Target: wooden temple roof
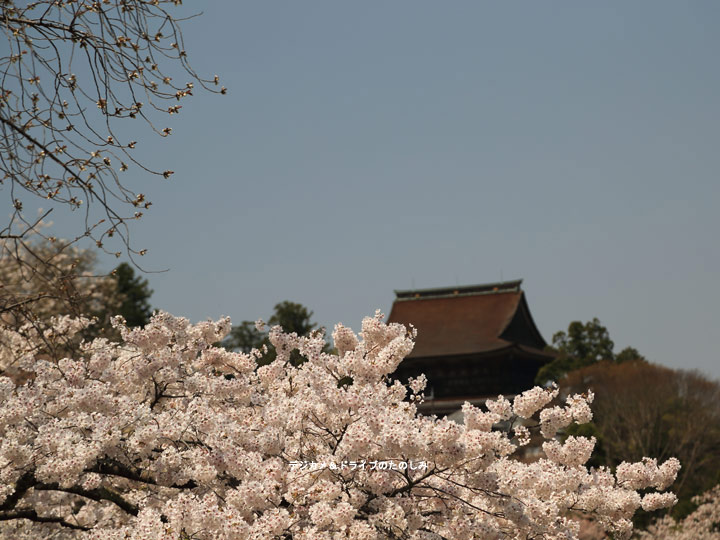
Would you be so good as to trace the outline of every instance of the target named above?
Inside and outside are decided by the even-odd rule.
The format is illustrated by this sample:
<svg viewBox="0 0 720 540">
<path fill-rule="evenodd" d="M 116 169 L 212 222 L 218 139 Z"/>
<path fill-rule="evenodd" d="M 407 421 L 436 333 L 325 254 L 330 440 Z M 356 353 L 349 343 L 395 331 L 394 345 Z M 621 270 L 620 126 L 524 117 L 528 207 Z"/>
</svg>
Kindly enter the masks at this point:
<svg viewBox="0 0 720 540">
<path fill-rule="evenodd" d="M 387 321 L 413 325 L 418 331 L 415 347 L 407 360 L 433 357 L 498 353 L 504 349 L 513 348 L 540 359 L 548 359 L 554 355 L 542 351 L 546 345 L 531 316 L 524 293 L 520 287 L 522 280 L 497 283 L 432 289 L 395 291 L 396 297 Z"/>
</svg>

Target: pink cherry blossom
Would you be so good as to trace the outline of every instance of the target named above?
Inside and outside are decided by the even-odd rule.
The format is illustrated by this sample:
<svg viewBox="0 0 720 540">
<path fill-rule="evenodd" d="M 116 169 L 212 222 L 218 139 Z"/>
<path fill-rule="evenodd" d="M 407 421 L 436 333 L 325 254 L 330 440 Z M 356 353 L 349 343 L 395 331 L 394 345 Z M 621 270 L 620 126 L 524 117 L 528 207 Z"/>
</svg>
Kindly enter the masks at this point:
<svg viewBox="0 0 720 540">
<path fill-rule="evenodd" d="M 33 375 L 23 382 L 0 376 L 0 536 L 9 538 L 154 539 L 370 539 L 451 540 L 529 538 L 576 538 L 580 527 L 573 517 L 586 514 L 621 539 L 632 534 L 631 518 L 638 508 L 655 509 L 674 504 L 674 495 L 665 492 L 680 468 L 676 459 L 621 465 L 616 473 L 585 467 L 595 441 L 580 436 L 555 441 L 556 434 L 573 423 L 589 421 L 591 396 L 574 395 L 550 407 L 558 391 L 534 388 L 510 400 L 500 396 L 480 407 L 464 404 L 464 423 L 418 415 L 416 407 L 427 380 L 423 376 L 403 386 L 391 374 L 412 349 L 415 333 L 398 324 L 384 324 L 380 313 L 363 321 L 360 335 L 339 324 L 333 334 L 338 354 L 325 353 L 322 334 L 302 337 L 271 328 L 270 339 L 279 353 L 272 363 L 258 368 L 260 352 L 234 353 L 214 346 L 230 329 L 229 319 L 195 324 L 161 312 L 144 328 L 128 329 L 120 319 L 115 320 L 122 342 L 99 339 L 83 344 L 72 357 L 54 358 L 36 353 L 38 340 L 77 333 L 87 321 L 64 318 L 54 320 L 49 333 L 20 333 L 8 328 L 0 329 L 0 365 L 15 364 Z M 545 437 L 543 458 L 528 464 L 513 457 L 535 432 Z M 292 350 L 298 348 L 307 361 L 298 366 L 289 361 Z M 292 465 L 312 461 L 314 468 Z"/>
</svg>

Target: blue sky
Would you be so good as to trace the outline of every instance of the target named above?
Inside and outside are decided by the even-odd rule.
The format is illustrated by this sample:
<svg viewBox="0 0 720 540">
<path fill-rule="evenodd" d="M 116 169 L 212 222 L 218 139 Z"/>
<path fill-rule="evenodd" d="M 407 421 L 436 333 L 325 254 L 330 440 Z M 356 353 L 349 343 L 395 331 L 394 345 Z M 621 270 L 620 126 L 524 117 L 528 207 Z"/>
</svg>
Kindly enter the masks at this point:
<svg viewBox="0 0 720 540">
<path fill-rule="evenodd" d="M 184 6 L 205 11 L 183 27 L 190 61 L 203 75 L 219 74 L 230 92 L 224 97 L 197 92 L 174 121 L 171 139 L 145 138 L 149 164 L 177 172 L 169 182 L 138 176 L 128 182 L 148 192 L 155 206 L 134 229 L 137 246 L 147 248 L 146 267 L 170 271 L 150 275 L 154 305 L 194 320 L 230 315 L 236 321 L 270 316 L 273 304 L 286 299 L 307 304 L 318 322 L 330 328 L 339 321 L 355 328 L 378 307 L 388 314 L 396 290 L 523 278 L 531 311 L 546 340 L 573 320 L 601 319 L 619 349 L 631 344 L 653 361 L 719 376 L 720 256 L 717 237 L 720 230 L 720 71 L 718 67 L 720 4 L 713 1 L 677 2 L 339 2 L 305 0 L 301 2 L 211 2 Z"/>
</svg>

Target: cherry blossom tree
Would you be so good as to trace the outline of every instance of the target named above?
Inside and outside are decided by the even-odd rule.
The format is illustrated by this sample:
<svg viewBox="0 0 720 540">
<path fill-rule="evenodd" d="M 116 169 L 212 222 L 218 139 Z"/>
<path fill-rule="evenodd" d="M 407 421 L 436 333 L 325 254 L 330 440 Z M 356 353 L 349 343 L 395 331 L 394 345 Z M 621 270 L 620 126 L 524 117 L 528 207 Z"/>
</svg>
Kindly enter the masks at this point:
<svg viewBox="0 0 720 540">
<path fill-rule="evenodd" d="M 97 270 L 97 258 L 95 252 L 61 240 L 49 241 L 38 231 L 28 231 L 20 245 L 8 239 L 0 239 L 0 289 L 6 294 L 0 294 L 0 324 L 16 329 L 27 323 L 49 320 L 51 316 L 64 314 L 83 315 L 95 314 L 107 309 L 117 314 L 121 308 L 122 300 L 116 293 L 116 280 L 111 276 L 99 276 Z"/>
<path fill-rule="evenodd" d="M 128 326 L 138 326 L 149 321 L 147 297 L 151 294 L 146 281 L 136 277 L 132 268 L 124 263 L 108 275 L 98 270 L 96 250 L 82 248 L 62 240 L 50 241 L 37 231 L 29 231 L 20 247 L 0 237 L 0 326 L 28 337 L 27 342 L 34 342 L 34 337 L 54 328 L 54 318 L 65 315 L 81 316 L 95 321 L 79 336 L 69 336 L 61 345 L 44 341 L 38 342 L 34 354 L 47 358 L 58 358 L 75 355 L 80 339 L 101 336 L 117 339 L 120 334 L 111 326 L 110 317 L 120 314 L 126 317 Z M 0 375 L 23 378 L 32 374 L 20 372 L 14 363 L 0 363 Z M 0 347 L 9 345 L 0 342 Z"/>
<path fill-rule="evenodd" d="M 572 424 L 590 421 L 592 395 L 573 395 L 555 406 L 556 390 L 533 388 L 509 401 L 501 396 L 480 408 L 464 404 L 464 426 L 447 419 L 418 416 L 416 408 L 425 384 L 424 376 L 403 385 L 390 375 L 412 348 L 414 334 L 401 325 L 382 323 L 382 314 L 364 320 L 359 335 L 339 324 L 332 335 L 337 355 L 322 351 L 326 341 L 320 333 L 302 337 L 272 327 L 269 335 L 278 355 L 270 365 L 257 366 L 262 351 L 233 352 L 214 346 L 231 330 L 229 319 L 197 324 L 160 312 L 144 328 L 130 329 L 116 319 L 122 342 L 96 338 L 72 358 L 38 358 L 32 339 L 50 341 L 79 332 L 87 321 L 65 317 L 55 319 L 53 328 L 31 339 L 8 328 L 0 330 L 0 340 L 11 345 L 0 351 L 36 374 L 22 385 L 0 377 L 0 536 L 15 538 L 152 539 L 415 540 L 454 540 L 524 538 L 573 539 L 579 531 L 575 516 L 590 516 L 620 539 L 632 534 L 632 515 L 639 507 L 650 510 L 673 505 L 675 496 L 665 491 L 675 479 L 680 464 L 673 457 L 661 464 L 650 458 L 619 465 L 614 474 L 606 468 L 586 468 L 595 440 L 579 437 L 556 441 L 557 433 Z M 530 464 L 512 458 L 515 451 L 528 441 L 533 430 L 544 436 L 544 457 Z M 308 360 L 297 366 L 289 360 L 296 349 Z"/>
<path fill-rule="evenodd" d="M 166 137 L 172 133 L 169 117 L 179 114 L 197 87 L 224 94 L 217 77 L 208 80 L 197 75 L 188 62 L 179 19 L 190 14 L 177 11 L 180 0 L 1 0 L 0 5 L 0 30 L 6 39 L 0 53 L 0 219 L 9 216 L 6 225 L 0 225 L 0 264 L 22 280 L 0 283 L 0 316 L 29 323 L 43 319 L 50 301 L 63 302 L 65 313 L 78 314 L 77 307 L 92 301 L 92 286 L 77 288 L 70 285 L 63 260 L 77 256 L 71 247 L 82 238 L 92 239 L 93 247 L 118 256 L 124 251 L 131 259 L 146 252 L 131 242 L 129 223 L 142 217 L 151 204 L 144 193 L 133 190 L 123 175 L 170 178 L 174 171 L 154 168 L 137 157 L 137 149 L 143 145 L 143 134 Z M 73 238 L 60 242 L 42 226 L 51 210 L 65 210 L 64 219 L 75 217 Z M 43 234 L 53 248 L 40 253 L 32 237 Z M 36 295 L 38 278 L 53 286 Z"/>
<path fill-rule="evenodd" d="M 60 358 L 74 355 L 80 342 L 80 336 L 67 336 L 63 339 L 46 340 L 41 338 L 47 331 L 57 335 L 56 318 L 65 315 L 83 316 L 98 321 L 83 333 L 85 337 L 97 336 L 105 329 L 112 333 L 108 313 L 117 314 L 121 310 L 124 299 L 113 276 L 97 275 L 95 252 L 61 241 L 51 242 L 36 231 L 29 231 L 20 244 L 0 237 L 0 328 L 5 332 L 19 337 L 12 340 L 0 340 L 0 349 L 32 345 L 31 349 L 22 349 L 26 355 L 31 350 L 35 357 Z M 15 361 L 17 350 L 0 351 L 0 376 L 7 376 L 17 380 L 23 380 L 32 375 L 32 370 L 22 370 Z"/>
</svg>

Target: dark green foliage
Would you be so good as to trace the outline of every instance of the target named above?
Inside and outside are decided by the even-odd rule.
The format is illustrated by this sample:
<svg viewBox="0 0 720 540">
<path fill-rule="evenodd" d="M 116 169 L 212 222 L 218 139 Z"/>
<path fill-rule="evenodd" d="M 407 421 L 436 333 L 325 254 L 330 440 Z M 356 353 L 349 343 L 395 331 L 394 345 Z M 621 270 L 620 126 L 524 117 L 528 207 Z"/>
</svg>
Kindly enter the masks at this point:
<svg viewBox="0 0 720 540">
<path fill-rule="evenodd" d="M 266 365 L 272 362 L 276 357 L 276 350 L 270 342 L 267 330 L 258 330 L 253 321 L 244 321 L 239 325 L 233 326 L 230 335 L 220 344 L 227 349 L 249 353 L 253 349 L 261 349 L 264 345 L 268 351 L 257 361 L 261 365 Z M 307 336 L 317 329 L 317 324 L 312 321 L 313 312 L 301 304 L 288 301 L 284 301 L 275 305 L 273 314 L 267 322 L 269 326 L 281 326 L 286 333 L 295 333 L 299 336 Z M 291 354 L 290 361 L 295 365 L 299 365 L 307 360 L 295 349 Z M 330 347 L 326 345 L 324 350 L 328 351 Z"/>
<path fill-rule="evenodd" d="M 640 361 L 647 362 L 646 358 L 638 352 L 635 348 L 631 347 L 627 347 L 616 355 L 614 359 L 615 363 L 620 363 L 636 361 Z"/>
<path fill-rule="evenodd" d="M 603 360 L 614 360 L 613 350 L 614 344 L 610 338 L 607 328 L 602 325 L 598 319 L 594 319 L 584 324 L 579 321 L 570 322 L 567 332 L 561 331 L 554 334 L 552 340 L 554 348 L 562 353 L 575 358 L 586 365 Z"/>
<path fill-rule="evenodd" d="M 117 282 L 117 292 L 120 297 L 121 303 L 120 310 L 118 314 L 123 316 L 130 327 L 144 326 L 148 323 L 152 314 L 152 309 L 148 301 L 153 292 L 150 288 L 147 280 L 135 275 L 133 267 L 126 263 L 121 263 L 113 272 Z"/>
<path fill-rule="evenodd" d="M 260 349 L 267 341 L 267 336 L 266 332 L 261 332 L 255 328 L 255 323 L 251 321 L 244 321 L 239 325 L 234 325 L 230 333 L 221 344 L 225 349 L 247 353 L 254 349 Z"/>
<path fill-rule="evenodd" d="M 102 292 L 102 296 L 94 309 L 86 310 L 84 314 L 91 317 L 95 317 L 96 322 L 83 332 L 83 336 L 87 341 L 99 337 L 103 337 L 113 340 L 120 340 L 120 333 L 111 326 L 111 318 L 118 315 L 122 316 L 126 320 L 128 327 L 136 327 L 143 326 L 149 323 L 153 311 L 149 303 L 152 292 L 146 279 L 136 275 L 132 266 L 127 263 L 121 263 L 116 269 L 112 271 Z"/>
<path fill-rule="evenodd" d="M 541 368 L 536 378 L 536 383 L 542 385 L 550 381 L 558 381 L 566 374 L 575 370 L 603 361 L 618 363 L 637 360 L 644 361 L 645 359 L 637 350 L 631 347 L 624 348 L 617 356 L 613 351 L 614 344 L 609 335 L 607 328 L 603 326 L 596 317 L 585 323 L 578 321 L 571 322 L 567 331 L 559 331 L 553 335 L 552 344 L 548 349 L 557 353 L 556 359 Z"/>
<path fill-rule="evenodd" d="M 277 325 L 281 326 L 286 333 L 295 333 L 299 336 L 307 336 L 317 328 L 317 324 L 311 321 L 313 313 L 301 304 L 288 301 L 284 301 L 274 306 L 274 312 L 268 321 L 269 326 L 273 326 Z"/>
</svg>

